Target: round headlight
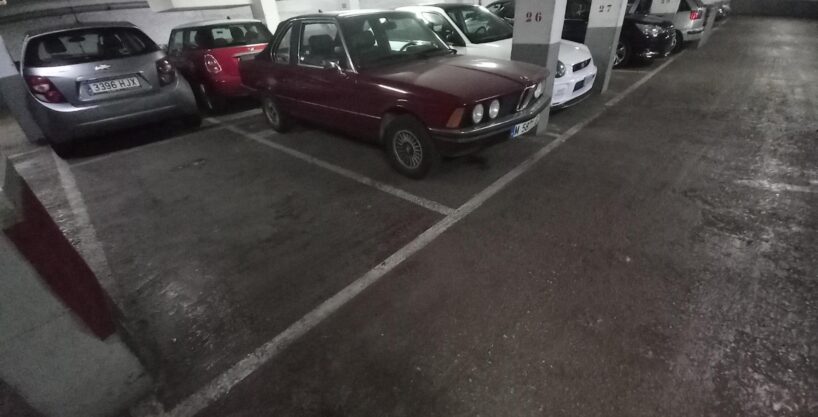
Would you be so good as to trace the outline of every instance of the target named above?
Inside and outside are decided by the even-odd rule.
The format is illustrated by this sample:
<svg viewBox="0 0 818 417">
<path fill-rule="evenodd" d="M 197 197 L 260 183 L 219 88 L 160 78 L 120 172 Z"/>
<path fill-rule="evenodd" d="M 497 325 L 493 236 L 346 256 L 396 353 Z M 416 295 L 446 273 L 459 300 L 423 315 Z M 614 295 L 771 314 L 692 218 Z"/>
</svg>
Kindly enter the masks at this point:
<svg viewBox="0 0 818 417">
<path fill-rule="evenodd" d="M 556 74 L 556 78 L 559 78 L 565 75 L 566 69 L 564 64 L 560 61 L 558 61 L 557 69 Z"/>
<path fill-rule="evenodd" d="M 495 99 L 490 103 L 489 110 L 489 118 L 492 119 L 496 118 L 499 114 L 500 110 L 500 104 L 499 100 Z"/>
<path fill-rule="evenodd" d="M 472 112 L 472 121 L 476 124 L 480 122 L 483 118 L 484 114 L 484 106 L 481 104 L 476 104 Z"/>
<path fill-rule="evenodd" d="M 544 82 L 541 82 L 537 84 L 534 94 L 535 98 L 539 99 L 542 95 L 544 92 Z"/>
</svg>

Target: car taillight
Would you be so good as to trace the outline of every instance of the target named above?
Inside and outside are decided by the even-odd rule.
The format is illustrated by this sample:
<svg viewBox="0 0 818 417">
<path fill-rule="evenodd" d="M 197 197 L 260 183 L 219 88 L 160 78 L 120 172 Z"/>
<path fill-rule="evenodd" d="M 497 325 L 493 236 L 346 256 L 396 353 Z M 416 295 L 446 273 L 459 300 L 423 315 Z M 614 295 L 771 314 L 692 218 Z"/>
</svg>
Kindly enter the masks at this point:
<svg viewBox="0 0 818 417">
<path fill-rule="evenodd" d="M 175 81 L 176 73 L 175 69 L 167 58 L 162 58 L 156 62 L 157 71 L 161 87 L 170 84 Z"/>
<path fill-rule="evenodd" d="M 58 103 L 65 102 L 65 98 L 48 78 L 39 76 L 27 76 L 26 81 L 32 93 L 38 100 L 51 103 Z"/>
<path fill-rule="evenodd" d="M 690 13 L 690 20 L 697 20 L 702 18 L 703 16 L 701 11 L 697 10 L 692 10 Z"/>
<path fill-rule="evenodd" d="M 217 61 L 215 57 L 207 53 L 204 57 L 204 63 L 206 68 L 209 73 L 213 74 L 217 74 L 221 72 L 222 68 L 218 61 Z"/>
</svg>

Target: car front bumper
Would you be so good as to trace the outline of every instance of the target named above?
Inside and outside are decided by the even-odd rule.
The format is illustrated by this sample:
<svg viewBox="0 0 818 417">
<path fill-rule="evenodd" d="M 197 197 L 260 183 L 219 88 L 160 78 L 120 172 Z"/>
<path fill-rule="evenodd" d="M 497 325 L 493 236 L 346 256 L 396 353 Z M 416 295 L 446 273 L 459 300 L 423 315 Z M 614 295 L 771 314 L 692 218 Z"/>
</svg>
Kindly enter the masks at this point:
<svg viewBox="0 0 818 417">
<path fill-rule="evenodd" d="M 439 152 L 444 155 L 458 155 L 465 154 L 510 138 L 512 129 L 518 124 L 523 123 L 538 117 L 551 101 L 550 97 L 543 95 L 541 98 L 531 104 L 526 109 L 497 119 L 488 123 L 465 128 L 429 128 L 429 132 Z"/>
<path fill-rule="evenodd" d="M 174 84 L 163 87 L 160 91 L 142 95 L 106 101 L 84 106 L 76 106 L 70 103 L 43 103 L 29 95 L 29 108 L 49 141 L 56 143 L 65 143 L 79 138 L 138 126 L 149 123 L 153 123 L 173 118 L 195 115 L 198 111 L 190 86 L 180 75 Z"/>
<path fill-rule="evenodd" d="M 587 97 L 593 86 L 597 73 L 597 68 L 592 63 L 581 70 L 566 76 L 560 78 L 556 78 L 554 84 L 554 90 L 551 108 L 554 109 L 564 108 L 581 101 L 576 99 Z"/>
</svg>

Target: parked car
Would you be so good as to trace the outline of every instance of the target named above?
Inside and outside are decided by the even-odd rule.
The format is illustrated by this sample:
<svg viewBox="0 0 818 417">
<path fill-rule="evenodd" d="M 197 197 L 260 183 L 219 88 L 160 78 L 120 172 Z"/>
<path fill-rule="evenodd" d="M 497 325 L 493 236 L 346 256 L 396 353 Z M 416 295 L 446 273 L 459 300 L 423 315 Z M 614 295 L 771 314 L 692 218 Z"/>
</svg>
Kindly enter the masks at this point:
<svg viewBox="0 0 818 417">
<path fill-rule="evenodd" d="M 690 42 L 700 40 L 706 27 L 706 18 L 707 7 L 703 4 L 701 0 L 680 0 L 678 11 L 675 13 L 653 15 L 664 20 L 671 21 L 675 27 L 676 43 L 675 49 L 677 50 L 681 48 L 685 42 Z M 653 0 L 629 0 L 628 7 L 628 13 L 632 15 L 644 15 L 649 14 Z"/>
<path fill-rule="evenodd" d="M 259 20 L 211 20 L 180 25 L 172 30 L 168 45 L 168 54 L 171 61 L 189 81 L 193 88 L 200 106 L 207 111 L 216 112 L 223 110 L 228 98 L 246 96 L 248 92 L 242 85 L 238 70 L 238 61 L 240 56 L 247 53 L 260 52 L 273 37 L 265 26 Z"/>
<path fill-rule="evenodd" d="M 202 122 L 191 89 L 155 43 L 139 29 L 130 23 L 115 22 L 111 23 L 86 23 L 46 29 L 28 33 L 24 39 L 22 49 L 21 73 L 29 89 L 28 107 L 49 141 L 58 153 L 65 154 L 75 140 L 81 137 L 168 119 L 179 119 L 190 125 L 198 125 Z"/>
<path fill-rule="evenodd" d="M 240 63 L 241 82 L 258 93 L 267 122 L 277 131 L 285 132 L 292 119 L 304 119 L 360 137 L 380 141 L 394 169 L 412 178 L 422 178 L 436 164 L 439 155 L 462 155 L 527 132 L 536 126 L 539 114 L 550 100 L 544 93 L 544 82 L 548 74 L 546 69 L 531 64 L 458 55 L 412 13 L 396 11 L 347 11 L 295 17 L 281 23 L 273 40 L 263 52 Z"/>
<path fill-rule="evenodd" d="M 675 33 L 675 28 L 672 23 L 653 16 L 626 14 L 623 23 L 614 61 L 614 68 L 626 65 L 633 60 L 648 62 L 656 57 L 667 56 L 675 49 L 677 40 Z M 569 0 L 566 9 L 562 38 L 579 43 L 584 43 L 589 19 L 591 0 Z M 499 16 L 513 23 L 514 9 L 514 0 L 500 0 L 487 6 L 488 10 L 497 12 Z"/>
<path fill-rule="evenodd" d="M 488 57 L 507 60 L 511 58 L 513 28 L 507 23 L 484 8 L 478 6 L 459 4 L 438 4 L 429 6 L 416 6 L 402 7 L 397 9 L 413 12 L 453 48 L 463 55 Z M 579 102 L 590 94 L 597 71 L 590 52 L 586 46 L 578 43 L 562 40 L 560 44 L 552 98 L 552 109 L 564 108 Z M 470 22 L 484 22 L 479 25 Z"/>
</svg>

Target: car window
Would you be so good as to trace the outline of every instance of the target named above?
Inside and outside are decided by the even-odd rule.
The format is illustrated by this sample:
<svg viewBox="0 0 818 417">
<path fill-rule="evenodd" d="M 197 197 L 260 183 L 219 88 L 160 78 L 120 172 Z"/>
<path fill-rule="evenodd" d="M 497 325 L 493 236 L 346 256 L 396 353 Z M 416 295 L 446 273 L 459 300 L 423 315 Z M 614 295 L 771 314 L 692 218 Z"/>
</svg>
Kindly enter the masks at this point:
<svg viewBox="0 0 818 417">
<path fill-rule="evenodd" d="M 449 20 L 442 16 L 441 14 L 433 12 L 422 12 L 421 17 L 433 31 L 445 41 L 458 46 L 465 46 L 465 45 L 461 38 L 452 25 Z"/>
<path fill-rule="evenodd" d="M 511 3 L 505 5 L 501 11 L 500 10 L 499 16 L 504 18 L 513 19 L 515 14 L 515 5 Z"/>
<path fill-rule="evenodd" d="M 691 9 L 689 5 L 686 0 L 681 0 L 679 4 L 679 7 L 678 11 L 682 11 L 682 12 L 686 11 L 690 11 Z"/>
<path fill-rule="evenodd" d="M 292 38 L 293 26 L 292 24 L 291 26 L 287 28 L 285 34 L 281 38 L 276 46 L 274 50 L 273 57 L 274 63 L 290 64 Z"/>
<path fill-rule="evenodd" d="M 342 68 L 347 68 L 345 52 L 342 41 L 339 35 L 338 29 L 335 23 L 322 23 L 306 23 L 302 24 L 298 59 L 300 65 L 314 66 L 323 67 L 326 61 L 338 61 Z"/>
<path fill-rule="evenodd" d="M 183 31 L 176 31 L 172 32 L 168 46 L 168 53 L 177 53 L 181 51 L 183 47 L 184 33 Z"/>
<path fill-rule="evenodd" d="M 427 57 L 431 54 L 444 54 L 449 53 L 449 49 L 427 25 L 413 14 L 402 12 L 385 12 L 381 14 L 375 14 L 345 18 L 341 23 L 348 44 L 351 57 L 356 66 L 363 67 L 382 65 Z"/>
<path fill-rule="evenodd" d="M 569 0 L 566 7 L 566 13 L 565 18 L 568 19 L 582 20 L 585 21 L 589 20 L 591 0 Z"/>
<path fill-rule="evenodd" d="M 464 7 L 449 8 L 446 13 L 455 23 L 471 42 L 476 44 L 496 41 L 511 38 L 513 34 L 513 30 L 511 26 L 501 19 L 483 8 L 476 6 L 462 6 Z"/>
<path fill-rule="evenodd" d="M 25 66 L 42 67 L 59 66 L 129 57 L 154 52 L 159 50 L 158 46 L 146 35 L 137 29 L 109 27 L 110 28 L 92 28 L 67 31 L 35 37 L 28 43 L 24 57 Z"/>
</svg>

